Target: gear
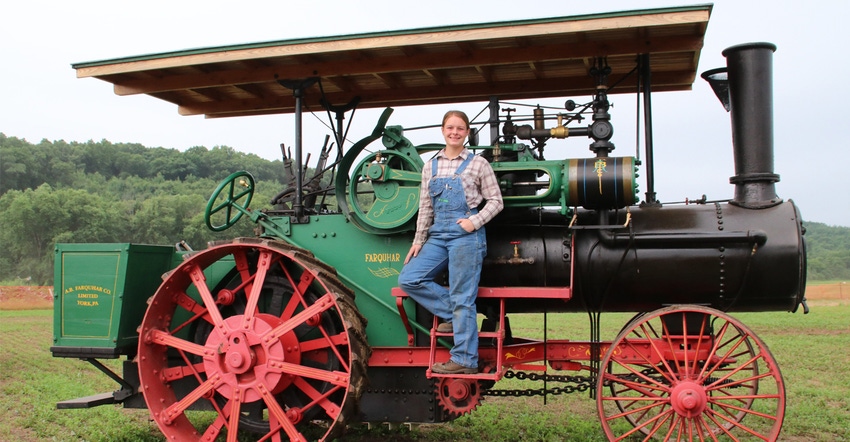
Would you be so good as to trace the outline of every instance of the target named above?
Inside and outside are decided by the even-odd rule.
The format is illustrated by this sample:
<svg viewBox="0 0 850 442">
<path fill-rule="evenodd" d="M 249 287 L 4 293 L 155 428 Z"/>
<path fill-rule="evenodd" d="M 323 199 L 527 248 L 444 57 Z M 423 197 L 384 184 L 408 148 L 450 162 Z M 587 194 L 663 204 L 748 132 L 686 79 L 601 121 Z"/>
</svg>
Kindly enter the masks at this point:
<svg viewBox="0 0 850 442">
<path fill-rule="evenodd" d="M 436 384 L 436 391 L 439 402 L 444 409 L 456 417 L 462 415 L 469 413 L 475 409 L 481 402 L 481 394 L 482 388 L 478 381 L 473 379 L 444 378 L 440 378 Z"/>
</svg>

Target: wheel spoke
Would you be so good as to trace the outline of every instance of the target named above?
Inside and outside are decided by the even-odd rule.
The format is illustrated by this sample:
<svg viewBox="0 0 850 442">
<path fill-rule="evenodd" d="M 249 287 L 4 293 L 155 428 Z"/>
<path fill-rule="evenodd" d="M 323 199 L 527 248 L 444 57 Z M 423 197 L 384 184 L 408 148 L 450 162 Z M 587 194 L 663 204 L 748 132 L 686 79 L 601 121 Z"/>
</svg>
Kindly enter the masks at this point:
<svg viewBox="0 0 850 442">
<path fill-rule="evenodd" d="M 228 186 L 228 196 L 227 201 L 229 202 L 233 202 L 234 200 L 233 195 L 234 197 L 235 184 L 236 180 L 231 180 Z"/>
<path fill-rule="evenodd" d="M 332 296 L 329 292 L 319 299 L 312 305 L 306 308 L 299 313 L 285 321 L 284 323 L 276 327 L 261 338 L 268 341 L 280 338 L 287 333 L 293 330 L 298 326 L 306 322 L 314 316 L 322 313 L 333 307 Z"/>
<path fill-rule="evenodd" d="M 293 287 L 296 287 L 295 292 L 301 300 L 303 305 L 305 305 L 303 299 L 304 295 L 316 279 L 316 275 L 311 272 L 303 272 L 300 277 L 300 281 L 296 285 L 293 280 Z M 287 271 L 287 275 L 291 281 L 292 277 L 291 272 Z"/>
<path fill-rule="evenodd" d="M 688 359 L 690 339 L 688 333 L 688 326 L 687 315 L 683 313 L 681 316 L 682 338 L 682 343 L 681 352 L 676 352 L 674 347 L 670 349 L 673 351 L 674 356 L 680 353 L 682 356 L 682 360 L 681 365 L 677 364 L 676 367 L 682 367 L 686 372 L 689 367 Z M 680 373 L 680 378 L 687 375 L 687 372 L 683 373 Z M 668 339 L 672 341 L 673 337 L 668 334 Z"/>
<path fill-rule="evenodd" d="M 156 344 L 170 347 L 184 351 L 202 357 L 207 356 L 208 350 L 204 346 L 190 342 L 172 335 L 170 333 L 159 330 L 151 330 L 149 333 L 149 338 L 151 342 Z"/>
<path fill-rule="evenodd" d="M 171 333 L 175 334 L 185 327 L 190 325 L 200 318 L 212 324 L 212 321 L 208 314 L 207 309 L 198 303 L 184 292 L 176 294 L 175 301 L 180 307 L 193 314 L 189 319 L 171 329 Z"/>
<path fill-rule="evenodd" d="M 707 389 L 722 388 L 739 385 L 752 380 L 756 380 L 772 376 L 770 373 L 766 373 L 732 381 L 727 380 L 732 376 L 743 370 L 750 370 L 745 366 L 741 366 L 729 371 L 729 373 L 714 381 L 713 383 L 706 386 Z M 748 362 L 753 362 L 761 356 L 756 356 Z"/>
<path fill-rule="evenodd" d="M 230 198 L 230 202 L 235 202 L 242 198 L 246 195 L 254 191 L 252 190 L 254 189 L 249 189 L 243 190 L 237 194 L 233 194 L 233 189 L 235 189 L 235 184 L 231 186 Z"/>
<path fill-rule="evenodd" d="M 707 376 L 709 376 L 721 366 L 723 362 L 729 360 L 729 355 L 737 349 L 747 338 L 747 337 L 739 334 L 735 339 L 735 343 L 732 347 L 727 349 L 725 354 L 722 357 L 718 358 L 713 367 L 710 368 L 707 373 Z M 750 362 L 758 358 L 756 355 Z M 729 375 L 725 376 L 728 377 Z"/>
<path fill-rule="evenodd" d="M 162 377 L 172 382 L 187 377 L 193 377 L 201 381 L 199 374 L 205 372 L 205 368 L 203 363 L 198 363 L 198 364 L 170 367 L 162 370 Z"/>
<path fill-rule="evenodd" d="M 306 307 L 307 303 L 304 298 L 304 295 L 316 278 L 315 274 L 311 272 L 303 272 L 301 275 L 298 283 L 295 282 L 294 276 L 281 260 L 279 266 L 293 290 L 293 296 L 290 298 L 289 302 L 281 315 L 281 318 L 290 318 L 297 308 L 297 307 L 302 306 Z"/>
<path fill-rule="evenodd" d="M 665 370 L 661 370 L 656 367 L 656 372 L 663 376 L 667 381 L 667 382 L 672 384 L 675 379 L 669 375 L 675 376 L 675 371 L 673 371 L 667 361 L 664 357 L 664 353 L 657 345 L 658 343 L 658 339 L 650 339 L 648 342 L 654 353 L 654 354 L 658 356 Z M 643 323 L 640 328 L 645 332 Z M 645 362 L 650 363 L 651 361 L 645 358 Z"/>
<path fill-rule="evenodd" d="M 253 280 L 253 276 L 250 272 L 250 270 L 247 256 L 244 249 L 236 249 L 231 254 L 234 259 L 236 269 L 240 277 L 241 281 L 240 285 L 233 290 L 235 292 L 244 289 L 250 290 L 250 286 Z"/>
<path fill-rule="evenodd" d="M 776 416 L 771 415 L 753 410 L 751 409 L 714 401 L 713 404 L 716 405 L 725 411 L 729 410 L 733 410 L 762 418 L 771 420 L 775 420 Z M 777 397 L 765 396 L 759 396 L 755 398 L 764 399 L 777 399 Z M 730 416 L 734 414 L 731 412 Z"/>
<path fill-rule="evenodd" d="M 742 424 L 738 421 L 734 420 L 715 411 L 710 409 L 706 412 L 713 416 L 715 416 L 726 422 L 726 423 L 732 427 L 729 428 L 736 428 L 744 431 L 754 436 L 766 441 L 769 440 L 769 437 L 759 433 L 748 426 Z"/>
<path fill-rule="evenodd" d="M 714 346 L 710 352 L 710 356 L 713 356 L 717 354 L 720 348 L 724 346 L 723 340 L 730 324 L 729 322 L 725 322 L 719 331 L 715 336 L 714 340 L 715 342 Z M 721 359 L 714 366 L 710 367 L 712 360 L 709 356 L 705 361 L 703 367 L 698 376 L 701 379 L 705 378 L 715 371 L 719 366 Z"/>
<path fill-rule="evenodd" d="M 324 327 L 319 326 L 318 328 L 323 336 L 323 340 L 305 341 L 302 344 L 302 354 L 314 349 L 322 347 L 331 349 L 334 352 L 337 359 L 343 366 L 344 370 L 348 371 L 349 367 L 347 361 L 340 353 L 337 346 L 348 344 L 347 339 L 348 339 L 347 332 L 343 331 L 333 337 L 329 336 Z M 290 303 L 284 312 L 281 316 L 283 318 L 290 318 L 292 314 L 298 305 L 294 302 L 297 298 L 301 300 L 301 305 L 306 305 L 302 296 L 295 296 L 295 293 Z M 316 276 L 311 272 L 304 272 L 302 275 L 299 289 L 305 290 L 312 282 Z M 291 274 L 286 272 L 287 277 L 292 281 Z M 314 306 L 319 305 L 321 300 L 314 302 Z M 305 314 L 306 310 L 301 312 L 301 316 Z M 294 320 L 292 317 L 288 323 Z M 326 296 L 331 296 L 329 292 Z"/>
<path fill-rule="evenodd" d="M 689 368 L 689 374 L 695 374 L 701 372 L 699 368 L 699 356 L 702 348 L 705 341 L 711 341 L 711 337 L 706 335 L 705 332 L 707 325 L 708 315 L 702 315 L 702 320 L 699 327 L 700 332 L 697 338 L 697 342 L 694 351 L 694 358 L 692 366 L 686 362 L 685 366 Z M 688 343 L 687 330 L 685 333 L 685 342 Z M 687 324 L 683 324 L 685 327 Z"/>
<path fill-rule="evenodd" d="M 670 410 L 664 410 L 663 407 L 658 414 L 651 418 L 636 426 L 629 431 L 625 433 L 616 440 L 621 440 L 630 438 L 634 434 L 642 430 L 651 425 L 654 431 L 649 432 L 648 436 L 652 436 L 658 429 L 663 428 L 664 422 L 674 418 L 674 413 Z"/>
<path fill-rule="evenodd" d="M 675 415 L 671 413 L 668 419 L 665 419 L 664 422 L 659 422 L 659 424 L 652 429 L 656 431 L 654 431 L 649 433 L 645 439 L 645 440 L 649 440 L 653 435 L 659 431 L 666 425 L 667 431 L 663 439 L 663 440 L 667 441 L 671 439 L 673 434 L 676 429 L 676 419 Z"/>
<path fill-rule="evenodd" d="M 258 389 L 261 395 L 263 400 L 267 406 L 270 414 L 284 430 L 289 437 L 291 441 L 302 441 L 306 442 L 306 439 L 295 427 L 273 395 L 263 386 Z"/>
<path fill-rule="evenodd" d="M 735 439 L 730 431 L 731 425 L 728 425 L 729 428 L 718 420 L 715 416 L 715 413 L 707 412 L 702 415 L 706 417 L 714 424 L 714 428 L 718 429 L 717 433 L 722 433 L 730 438 Z M 711 432 L 713 436 L 716 432 Z"/>
<path fill-rule="evenodd" d="M 651 340 L 650 344 L 658 355 L 665 370 L 657 370 L 672 384 L 677 378 L 678 370 L 672 368 L 681 366 L 678 359 L 679 352 L 672 340 L 672 336 L 668 329 L 667 321 L 662 321 L 662 334 L 661 338 L 655 340 Z M 660 340 L 666 344 L 670 353 L 670 359 L 665 358 L 664 352 L 660 348 L 656 348 L 655 345 Z"/>
<path fill-rule="evenodd" d="M 273 258 L 271 252 L 267 250 L 261 250 L 258 258 L 256 271 L 253 282 L 250 288 L 250 292 L 247 298 L 247 302 L 243 319 L 243 327 L 249 328 L 254 316 L 258 312 L 256 311 L 263 285 L 265 281 L 266 275 L 272 263 Z"/>
<path fill-rule="evenodd" d="M 631 397 L 625 395 L 632 389 L 628 388 L 624 388 L 619 390 L 616 390 L 611 399 L 617 401 L 618 408 L 625 413 L 633 410 L 640 405 L 642 401 L 640 397 L 631 396 Z M 645 409 L 641 414 L 630 416 L 631 420 L 637 422 L 642 421 L 650 410 Z"/>
<path fill-rule="evenodd" d="M 167 421 L 173 421 L 178 415 L 182 414 L 193 404 L 217 388 L 221 381 L 220 376 L 214 375 L 191 392 L 179 401 L 168 407 L 162 412 L 162 417 Z"/>
<path fill-rule="evenodd" d="M 661 408 L 661 413 L 665 414 L 664 418 L 656 420 L 651 429 L 646 432 L 647 437 L 643 440 L 648 440 L 656 434 L 664 429 L 665 427 L 668 428 L 667 433 L 665 440 L 669 440 L 669 436 L 672 431 L 674 427 L 673 422 L 675 418 L 675 415 L 672 411 L 672 409 L 668 409 L 669 404 L 665 404 L 665 406 Z"/>
<path fill-rule="evenodd" d="M 700 430 L 699 434 L 701 440 L 703 440 L 702 436 L 704 435 L 710 437 L 713 441 L 717 442 L 718 440 L 717 435 L 711 431 L 711 426 L 706 422 L 704 418 L 705 414 L 699 416 L 695 419 L 695 423 Z"/>
<path fill-rule="evenodd" d="M 301 344 L 301 350 L 302 354 L 318 350 L 325 349 L 347 344 L 348 337 L 346 332 L 342 332 L 335 335 L 327 337 L 319 338 L 307 341 L 303 341 Z"/>
<path fill-rule="evenodd" d="M 232 202 L 232 199 L 228 199 L 215 206 L 210 210 L 210 214 L 214 214 L 226 208 L 228 209 L 227 213 L 227 217 L 229 220 L 230 211 L 229 209 Z"/>
<path fill-rule="evenodd" d="M 637 398 L 619 398 L 614 400 L 627 400 L 631 399 L 633 402 L 642 401 L 650 401 L 654 402 L 619 414 L 617 414 L 606 417 L 606 419 L 610 420 L 617 419 L 630 415 L 641 412 L 645 412 L 653 408 L 660 406 L 664 406 L 667 402 L 665 398 L 658 397 L 656 398 L 650 398 L 641 397 Z M 613 400 L 608 398 L 607 400 Z"/>
<path fill-rule="evenodd" d="M 724 403 L 723 401 L 729 401 L 736 402 L 744 406 L 749 406 L 753 401 L 753 400 L 763 396 L 757 395 L 735 395 L 731 393 L 732 388 L 739 388 L 741 387 L 746 388 L 751 391 L 755 391 L 754 386 L 756 384 L 742 384 L 739 386 L 728 387 L 724 386 L 709 390 L 707 389 L 711 396 L 710 400 L 712 404 L 717 405 Z"/>
<path fill-rule="evenodd" d="M 216 440 L 222 429 L 225 425 L 225 420 L 222 414 L 219 414 L 215 421 L 211 424 L 207 428 L 203 434 L 202 440 L 208 441 Z"/>
<path fill-rule="evenodd" d="M 279 366 L 284 373 L 302 377 L 305 377 L 330 383 L 340 386 L 346 386 L 349 382 L 349 377 L 348 373 L 337 371 L 333 371 L 333 372 L 285 362 L 278 362 Z"/>
<path fill-rule="evenodd" d="M 624 339 L 620 345 L 626 344 L 628 347 L 633 349 L 646 365 L 649 368 L 663 376 L 666 380 L 668 385 L 673 381 L 657 368 L 647 356 L 645 356 L 643 351 L 633 345 L 630 340 Z M 658 382 L 652 378 L 632 367 L 634 365 L 618 359 L 616 359 L 612 362 L 616 362 L 621 367 L 651 384 L 658 385 L 662 389 L 667 389 L 666 385 Z M 655 353 L 658 353 L 657 348 Z"/>
<path fill-rule="evenodd" d="M 215 301 L 209 288 L 206 283 L 206 278 L 201 268 L 197 265 L 192 264 L 188 268 L 189 275 L 193 284 L 197 289 L 214 325 L 216 326 L 225 327 L 221 313 L 216 306 Z"/>
<path fill-rule="evenodd" d="M 303 378 L 298 378 L 294 383 L 296 387 L 297 387 L 309 397 L 312 401 L 304 406 L 305 410 L 317 405 L 323 409 L 330 419 L 335 419 L 340 412 L 339 406 L 327 399 L 330 395 L 339 390 L 340 386 L 329 389 L 326 393 L 322 393 L 317 390 Z"/>
<path fill-rule="evenodd" d="M 242 396 L 241 391 L 237 390 L 231 399 L 228 403 L 229 409 L 228 431 L 227 438 L 227 442 L 237 442 L 237 436 L 239 425 L 239 420 L 241 412 Z"/>
<path fill-rule="evenodd" d="M 664 392 L 668 392 L 669 388 L 661 384 L 656 383 L 652 378 L 647 377 L 641 373 L 635 371 L 630 367 L 622 364 L 622 367 L 634 374 L 652 384 L 646 384 L 636 381 L 632 381 L 623 378 L 618 375 L 614 375 L 606 373 L 604 374 L 605 380 L 626 387 L 624 390 L 626 392 L 631 391 L 639 393 L 646 397 L 652 398 L 657 396 L 652 390 Z M 619 397 L 616 399 L 625 399 Z M 654 383 L 655 387 L 652 386 Z"/>
<path fill-rule="evenodd" d="M 294 314 L 296 310 L 299 306 L 304 306 L 305 304 L 301 295 L 296 293 L 293 293 L 284 309 L 280 316 L 280 317 L 284 319 L 291 318 Z"/>
</svg>

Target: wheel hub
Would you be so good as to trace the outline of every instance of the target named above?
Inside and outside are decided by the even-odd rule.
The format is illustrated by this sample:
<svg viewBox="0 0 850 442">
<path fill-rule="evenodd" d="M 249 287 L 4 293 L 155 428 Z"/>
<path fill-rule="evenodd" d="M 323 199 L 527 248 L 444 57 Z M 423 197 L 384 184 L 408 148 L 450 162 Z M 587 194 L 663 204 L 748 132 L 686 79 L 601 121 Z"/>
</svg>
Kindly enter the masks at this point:
<svg viewBox="0 0 850 442">
<path fill-rule="evenodd" d="M 243 374 L 248 370 L 253 367 L 256 362 L 256 354 L 247 344 L 247 336 L 243 333 L 236 332 L 230 336 L 228 349 L 223 361 L 226 367 L 231 372 L 239 374 Z"/>
<path fill-rule="evenodd" d="M 238 391 L 242 393 L 244 402 L 252 402 L 262 399 L 260 390 L 281 391 L 291 382 L 290 376 L 285 376 L 281 368 L 283 362 L 298 364 L 301 358 L 297 338 L 292 331 L 277 340 L 268 341 L 262 338 L 282 322 L 279 318 L 266 314 L 257 314 L 250 323 L 244 324 L 244 315 L 237 315 L 224 319 L 224 327 L 217 327 L 210 334 L 205 345 L 210 351 L 204 359 L 204 365 L 209 379 L 216 375 L 222 380 L 216 389 L 226 397 L 233 397 Z"/>
<path fill-rule="evenodd" d="M 680 415 L 688 418 L 692 418 L 702 414 L 708 401 L 705 389 L 702 385 L 692 381 L 684 381 L 675 386 L 671 391 L 670 395 L 672 408 Z"/>
</svg>

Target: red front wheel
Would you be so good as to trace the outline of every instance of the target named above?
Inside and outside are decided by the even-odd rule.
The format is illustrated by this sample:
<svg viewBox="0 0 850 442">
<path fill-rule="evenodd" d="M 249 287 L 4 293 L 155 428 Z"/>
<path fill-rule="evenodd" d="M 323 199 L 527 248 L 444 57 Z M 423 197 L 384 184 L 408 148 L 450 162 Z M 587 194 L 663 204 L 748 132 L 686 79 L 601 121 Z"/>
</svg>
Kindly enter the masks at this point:
<svg viewBox="0 0 850 442">
<path fill-rule="evenodd" d="M 603 429 L 610 441 L 633 440 L 670 440 L 681 441 L 726 440 L 730 441 L 753 440 L 775 441 L 779 436 L 785 413 L 785 388 L 778 365 L 766 346 L 754 333 L 737 320 L 720 311 L 700 306 L 673 306 L 639 316 L 624 329 L 611 345 L 601 362 L 602 370 L 597 387 L 597 406 Z"/>
</svg>

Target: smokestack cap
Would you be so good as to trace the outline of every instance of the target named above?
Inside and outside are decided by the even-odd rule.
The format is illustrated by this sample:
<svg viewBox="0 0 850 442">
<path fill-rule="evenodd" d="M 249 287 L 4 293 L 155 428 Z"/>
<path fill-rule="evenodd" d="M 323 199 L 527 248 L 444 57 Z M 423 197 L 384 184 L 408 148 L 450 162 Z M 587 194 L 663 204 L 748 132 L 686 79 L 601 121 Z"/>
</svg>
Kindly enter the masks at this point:
<svg viewBox="0 0 850 442">
<path fill-rule="evenodd" d="M 751 43 L 747 43 L 731 46 L 722 51 L 722 55 L 727 58 L 730 53 L 742 50 L 751 49 L 769 49 L 775 52 L 777 48 L 775 44 L 767 42 L 755 42 Z"/>
</svg>

